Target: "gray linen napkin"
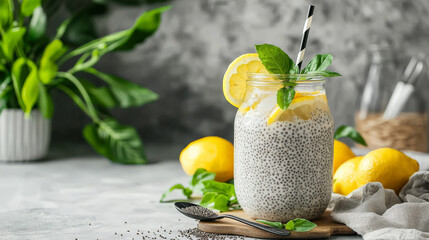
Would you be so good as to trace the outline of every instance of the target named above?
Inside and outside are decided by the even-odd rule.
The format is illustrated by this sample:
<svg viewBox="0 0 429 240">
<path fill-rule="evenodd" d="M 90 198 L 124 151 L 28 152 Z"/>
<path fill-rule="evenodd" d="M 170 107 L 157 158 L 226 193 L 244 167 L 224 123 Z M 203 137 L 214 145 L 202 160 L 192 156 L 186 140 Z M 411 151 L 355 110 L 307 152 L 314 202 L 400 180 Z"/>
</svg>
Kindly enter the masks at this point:
<svg viewBox="0 0 429 240">
<path fill-rule="evenodd" d="M 330 206 L 334 206 L 331 215 L 334 220 L 345 224 L 361 235 L 366 239 L 429 239 L 429 171 L 425 171 L 415 173 L 401 191 L 398 197 L 393 190 L 388 189 L 384 189 L 381 183 L 375 182 L 369 183 L 355 190 L 346 197 L 338 194 L 333 195 Z"/>
</svg>

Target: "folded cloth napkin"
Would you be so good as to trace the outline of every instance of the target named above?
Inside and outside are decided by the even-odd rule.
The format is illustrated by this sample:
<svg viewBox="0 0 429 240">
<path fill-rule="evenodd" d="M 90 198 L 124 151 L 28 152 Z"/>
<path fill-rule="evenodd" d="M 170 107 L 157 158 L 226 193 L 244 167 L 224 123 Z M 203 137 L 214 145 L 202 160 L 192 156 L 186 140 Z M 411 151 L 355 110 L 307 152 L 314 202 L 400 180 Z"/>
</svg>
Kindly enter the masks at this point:
<svg viewBox="0 0 429 240">
<path fill-rule="evenodd" d="M 371 182 L 355 190 L 347 196 L 334 194 L 330 204 L 333 208 L 331 215 L 334 220 L 345 224 L 359 234 L 365 239 L 429 239 L 429 171 L 423 171 L 413 174 L 409 181 L 402 189 L 398 197 L 393 190 L 383 188 L 382 184 L 377 182 Z"/>
</svg>

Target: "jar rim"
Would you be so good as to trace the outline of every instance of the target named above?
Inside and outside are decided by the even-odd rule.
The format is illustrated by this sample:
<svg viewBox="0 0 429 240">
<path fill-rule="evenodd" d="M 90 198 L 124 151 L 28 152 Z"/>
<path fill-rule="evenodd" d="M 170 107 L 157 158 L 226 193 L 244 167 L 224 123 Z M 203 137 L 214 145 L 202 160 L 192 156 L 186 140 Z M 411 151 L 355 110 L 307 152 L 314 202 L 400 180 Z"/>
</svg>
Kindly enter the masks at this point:
<svg viewBox="0 0 429 240">
<path fill-rule="evenodd" d="M 286 80 L 293 81 L 299 83 L 316 83 L 325 82 L 325 77 L 321 74 L 281 74 L 259 73 L 249 73 L 247 74 L 248 78 L 247 77 L 246 81 L 251 82 L 262 82 L 281 83 Z"/>
</svg>

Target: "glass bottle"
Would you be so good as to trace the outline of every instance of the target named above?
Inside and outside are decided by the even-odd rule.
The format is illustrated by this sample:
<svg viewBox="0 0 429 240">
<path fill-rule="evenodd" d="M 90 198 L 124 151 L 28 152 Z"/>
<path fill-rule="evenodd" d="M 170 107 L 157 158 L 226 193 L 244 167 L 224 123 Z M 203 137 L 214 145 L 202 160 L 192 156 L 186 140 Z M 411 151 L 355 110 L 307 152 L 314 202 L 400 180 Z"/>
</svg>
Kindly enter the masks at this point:
<svg viewBox="0 0 429 240">
<path fill-rule="evenodd" d="M 398 91 L 394 89 L 399 85 L 403 85 L 412 78 L 409 73 L 413 70 L 416 75 L 416 69 L 406 70 L 406 64 L 403 64 L 409 59 L 394 59 L 391 53 L 393 51 L 386 45 L 373 45 L 370 49 L 366 83 L 361 96 L 359 109 L 356 111 L 355 118 L 356 128 L 362 135 L 368 144 L 368 148 L 373 149 L 388 147 L 394 148 L 400 150 L 410 150 L 414 151 L 427 152 L 428 148 L 428 117 L 425 109 L 425 105 L 418 82 L 422 82 L 418 76 L 411 81 L 408 88 L 412 88 L 409 95 L 405 94 L 404 89 Z M 400 102 L 404 102 L 404 106 L 398 114 L 387 114 L 386 109 L 388 105 L 396 109 Z M 394 104 L 388 104 L 391 100 L 394 91 L 396 91 Z"/>
</svg>

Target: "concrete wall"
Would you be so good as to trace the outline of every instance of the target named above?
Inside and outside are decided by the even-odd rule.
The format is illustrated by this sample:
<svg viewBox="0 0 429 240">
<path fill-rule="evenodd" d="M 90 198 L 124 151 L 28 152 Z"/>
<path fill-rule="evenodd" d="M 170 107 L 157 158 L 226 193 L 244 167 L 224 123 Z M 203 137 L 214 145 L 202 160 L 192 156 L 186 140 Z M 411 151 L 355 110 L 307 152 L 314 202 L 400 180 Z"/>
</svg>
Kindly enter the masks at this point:
<svg viewBox="0 0 429 240">
<path fill-rule="evenodd" d="M 429 0 L 329 0 L 309 1 L 287 0 L 174 0 L 172 4 L 172 9 L 164 15 L 162 25 L 156 35 L 132 52 L 107 55 L 97 67 L 107 72 L 121 76 L 148 87 L 160 94 L 160 100 L 143 107 L 126 110 L 117 110 L 113 113 L 123 122 L 137 127 L 146 143 L 173 143 L 182 147 L 195 138 L 210 135 L 222 136 L 232 140 L 233 132 L 233 122 L 236 109 L 224 100 L 222 89 L 222 77 L 229 63 L 235 58 L 243 53 L 254 52 L 254 44 L 271 43 L 281 47 L 295 59 L 298 48 L 308 3 L 316 4 L 316 8 L 305 60 L 318 53 L 331 53 L 335 57 L 331 70 L 339 72 L 344 76 L 337 79 L 329 79 L 327 85 L 329 102 L 337 124 L 353 124 L 353 117 L 360 89 L 364 82 L 367 50 L 370 44 L 375 42 L 386 41 L 391 43 L 393 56 L 402 64 L 410 55 L 420 52 L 429 53 Z M 54 141 L 61 141 L 71 139 L 81 139 L 80 129 L 88 120 L 77 108 L 61 106 L 56 111 L 54 122 Z M 100 32 L 104 34 L 124 29 L 132 25 L 136 17 L 147 8 L 117 6 L 109 16 L 97 20 L 97 24 Z M 65 97 L 57 96 L 57 103 L 72 105 Z M 428 84 L 421 89 L 429 90 Z M 429 80 L 426 74 L 425 81 Z"/>
</svg>

